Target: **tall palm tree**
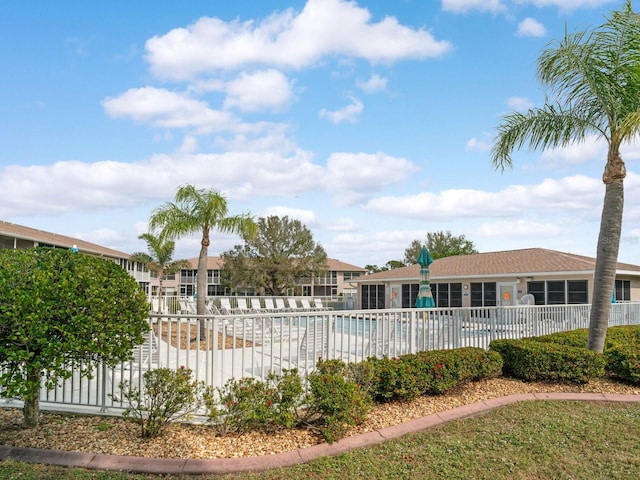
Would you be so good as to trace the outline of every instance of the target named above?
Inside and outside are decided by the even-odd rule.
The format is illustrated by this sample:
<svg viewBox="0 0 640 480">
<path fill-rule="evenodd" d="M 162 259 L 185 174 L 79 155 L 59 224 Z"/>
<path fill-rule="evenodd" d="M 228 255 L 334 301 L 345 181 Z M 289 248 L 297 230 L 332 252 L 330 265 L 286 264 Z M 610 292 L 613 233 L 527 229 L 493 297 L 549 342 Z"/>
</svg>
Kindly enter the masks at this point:
<svg viewBox="0 0 640 480">
<path fill-rule="evenodd" d="M 628 0 L 620 11 L 614 11 L 604 24 L 594 30 L 567 34 L 562 40 L 551 43 L 541 54 L 537 62 L 537 73 L 542 84 L 550 89 L 552 100 L 548 100 L 542 108 L 531 109 L 525 114 L 514 112 L 502 117 L 492 152 L 493 167 L 504 169 L 512 166 L 511 154 L 514 148 L 521 148 L 527 142 L 531 149 L 544 149 L 567 145 L 584 140 L 588 134 L 594 134 L 606 142 L 608 149 L 603 178 L 605 193 L 597 247 L 597 256 L 594 276 L 588 348 L 599 352 L 603 351 L 611 304 L 611 293 L 614 286 L 622 224 L 624 193 L 623 181 L 626 175 L 626 168 L 620 153 L 620 145 L 637 135 L 640 129 L 640 16 L 634 13 Z"/>
<path fill-rule="evenodd" d="M 210 244 L 210 232 L 214 228 L 224 233 L 235 233 L 252 237 L 256 234 L 257 228 L 253 218 L 247 214 L 228 216 L 228 205 L 226 197 L 214 189 L 198 189 L 191 185 L 185 185 L 178 188 L 174 202 L 168 202 L 153 211 L 149 223 L 152 229 L 161 228 L 161 238 L 175 239 L 190 234 L 201 234 L 201 245 L 198 262 L 198 275 L 196 307 L 198 316 L 205 314 L 205 303 L 207 291 L 207 266 L 208 248 Z"/>
<path fill-rule="evenodd" d="M 175 241 L 163 240 L 151 233 L 143 233 L 138 238 L 146 242 L 149 253 L 139 252 L 134 253 L 130 256 L 130 260 L 144 264 L 146 268 L 157 276 L 159 284 L 158 297 L 158 303 L 161 309 L 163 292 L 163 282 L 168 275 L 174 274 L 185 268 L 191 268 L 191 263 L 187 260 L 183 259 L 179 260 L 172 260 L 175 249 Z"/>
</svg>

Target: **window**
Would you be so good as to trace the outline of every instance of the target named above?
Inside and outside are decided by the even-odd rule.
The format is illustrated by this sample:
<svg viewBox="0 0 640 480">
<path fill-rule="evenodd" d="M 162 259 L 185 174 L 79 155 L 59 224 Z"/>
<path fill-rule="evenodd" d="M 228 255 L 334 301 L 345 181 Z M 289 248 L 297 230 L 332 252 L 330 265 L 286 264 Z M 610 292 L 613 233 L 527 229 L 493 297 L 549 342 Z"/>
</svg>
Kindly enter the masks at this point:
<svg viewBox="0 0 640 480">
<path fill-rule="evenodd" d="M 462 307 L 462 283 L 439 283 L 435 284 L 431 284 L 431 290 L 437 307 Z"/>
<path fill-rule="evenodd" d="M 551 305 L 562 304 L 566 304 L 565 289 L 565 281 L 547 281 L 547 304 Z"/>
<path fill-rule="evenodd" d="M 567 282 L 567 304 L 584 304 L 588 303 L 588 284 L 587 280 L 571 280 Z"/>
<path fill-rule="evenodd" d="M 385 305 L 385 288 L 384 284 L 379 285 L 361 285 L 362 309 L 384 309 Z"/>
<path fill-rule="evenodd" d="M 402 308 L 411 308 L 415 307 L 416 300 L 419 290 L 419 284 L 402 284 L 402 300 L 401 304 Z"/>
<path fill-rule="evenodd" d="M 470 283 L 471 297 L 470 307 L 497 306 L 497 286 L 495 282 L 474 282 Z"/>
<path fill-rule="evenodd" d="M 615 280 L 615 295 L 616 301 L 630 301 L 630 287 L 631 283 L 630 280 Z"/>
<path fill-rule="evenodd" d="M 527 293 L 534 295 L 536 305 L 546 305 L 545 282 L 539 281 L 533 282 L 532 280 L 527 283 Z"/>
<path fill-rule="evenodd" d="M 534 295 L 536 305 L 582 304 L 588 303 L 588 280 L 555 280 L 553 281 L 539 281 L 527 283 L 527 292 Z"/>
<path fill-rule="evenodd" d="M 360 272 L 345 272 L 344 271 L 343 276 L 344 281 L 349 281 L 355 278 L 361 277 L 360 276 Z"/>
</svg>

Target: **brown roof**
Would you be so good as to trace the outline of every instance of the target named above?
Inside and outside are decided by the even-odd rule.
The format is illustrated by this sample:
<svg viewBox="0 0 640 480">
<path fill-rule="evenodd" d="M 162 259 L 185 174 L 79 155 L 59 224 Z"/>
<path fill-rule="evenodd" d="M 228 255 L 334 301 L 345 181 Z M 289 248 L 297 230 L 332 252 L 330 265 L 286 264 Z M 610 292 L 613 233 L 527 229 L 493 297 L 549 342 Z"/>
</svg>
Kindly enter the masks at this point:
<svg viewBox="0 0 640 480">
<path fill-rule="evenodd" d="M 209 256 L 207 259 L 207 270 L 221 270 L 223 266 L 223 262 L 221 257 L 216 257 Z M 193 258 L 188 260 L 192 265 L 194 270 L 198 268 L 198 257 Z"/>
<path fill-rule="evenodd" d="M 327 269 L 330 271 L 354 271 L 363 272 L 367 271 L 364 268 L 349 264 L 336 259 L 331 258 L 327 258 Z"/>
<path fill-rule="evenodd" d="M 128 254 L 79 239 L 15 224 L 4 221 L 0 221 L 0 235 L 31 241 L 63 248 L 72 248 L 75 244 L 80 251 L 96 255 L 127 259 L 131 256 Z"/>
<path fill-rule="evenodd" d="M 525 249 L 454 256 L 434 260 L 430 267 L 430 279 L 457 277 L 498 276 L 502 275 L 523 276 L 531 274 L 570 272 L 579 272 L 592 273 L 595 269 L 595 258 L 540 248 Z M 415 279 L 420 277 L 420 265 L 413 265 L 360 277 L 359 281 Z M 618 270 L 625 270 L 640 273 L 640 266 L 618 262 Z"/>
</svg>

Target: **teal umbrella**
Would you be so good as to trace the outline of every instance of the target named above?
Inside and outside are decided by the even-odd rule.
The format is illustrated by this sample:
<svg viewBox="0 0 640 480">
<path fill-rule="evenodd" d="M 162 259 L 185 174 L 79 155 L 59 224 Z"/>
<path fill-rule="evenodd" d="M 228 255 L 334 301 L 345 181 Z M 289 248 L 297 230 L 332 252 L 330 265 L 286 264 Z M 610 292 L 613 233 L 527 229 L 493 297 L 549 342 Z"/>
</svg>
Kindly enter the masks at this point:
<svg viewBox="0 0 640 480">
<path fill-rule="evenodd" d="M 430 275 L 429 266 L 433 261 L 427 248 L 423 247 L 419 256 L 416 262 L 421 265 L 420 272 L 420 286 L 415 306 L 418 308 L 430 308 L 435 307 L 435 303 L 432 294 L 430 286 Z"/>
</svg>

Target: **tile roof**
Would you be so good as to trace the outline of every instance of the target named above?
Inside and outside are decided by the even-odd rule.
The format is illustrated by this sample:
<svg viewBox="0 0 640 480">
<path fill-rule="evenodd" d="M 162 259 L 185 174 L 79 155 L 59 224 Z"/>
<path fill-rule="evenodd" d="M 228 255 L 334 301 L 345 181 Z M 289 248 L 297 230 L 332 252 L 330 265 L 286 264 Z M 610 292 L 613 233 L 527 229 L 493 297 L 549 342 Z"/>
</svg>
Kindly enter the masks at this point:
<svg viewBox="0 0 640 480">
<path fill-rule="evenodd" d="M 514 276 L 532 274 L 571 272 L 585 272 L 592 273 L 595 269 L 595 258 L 540 248 L 525 249 L 454 256 L 434 260 L 430 267 L 430 276 L 432 280 L 440 278 L 491 276 L 510 275 Z M 420 265 L 413 265 L 360 277 L 359 281 L 415 279 L 420 276 Z M 623 270 L 640 273 L 640 266 L 618 262 L 618 270 Z"/>
<path fill-rule="evenodd" d="M 15 224 L 4 221 L 0 221 L 0 235 L 31 241 L 37 242 L 63 248 L 71 248 L 74 244 L 78 247 L 80 251 L 96 255 L 127 259 L 131 256 L 129 254 L 105 247 L 79 239 Z"/>
</svg>

